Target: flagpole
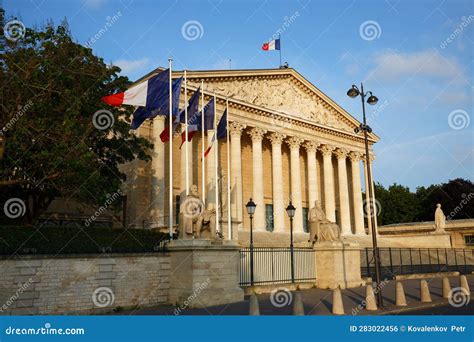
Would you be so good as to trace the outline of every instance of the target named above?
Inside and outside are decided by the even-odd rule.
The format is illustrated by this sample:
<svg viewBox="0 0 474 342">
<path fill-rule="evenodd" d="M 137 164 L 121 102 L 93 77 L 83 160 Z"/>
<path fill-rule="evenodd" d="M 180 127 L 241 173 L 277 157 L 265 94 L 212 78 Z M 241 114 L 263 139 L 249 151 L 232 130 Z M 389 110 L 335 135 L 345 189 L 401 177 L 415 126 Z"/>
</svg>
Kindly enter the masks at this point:
<svg viewBox="0 0 474 342">
<path fill-rule="evenodd" d="M 218 233 L 222 233 L 219 224 L 219 213 L 218 206 L 219 202 L 218 185 L 218 156 L 219 158 L 218 149 L 217 128 L 216 103 L 216 99 L 215 90 L 213 95 L 214 103 L 214 133 L 215 139 L 214 143 L 216 144 L 214 152 L 215 172 L 215 198 L 216 220 L 216 229 L 220 232 Z"/>
<path fill-rule="evenodd" d="M 202 166 L 201 170 L 202 176 L 202 199 L 203 203 L 206 203 L 205 196 L 206 189 L 205 178 L 205 160 L 204 153 L 205 149 L 204 144 L 205 140 L 204 131 L 204 123 L 205 125 L 204 119 L 205 115 L 204 114 L 204 84 L 202 79 L 201 81 L 201 90 L 202 88 L 201 95 L 201 126 L 202 130 L 201 149 L 202 154 L 201 157 L 201 162 Z"/>
<path fill-rule="evenodd" d="M 187 91 L 187 72 L 188 71 L 184 70 L 184 87 L 185 117 L 185 192 L 187 197 L 189 194 L 189 166 L 188 145 L 188 113 L 187 106 L 188 108 Z"/>
<path fill-rule="evenodd" d="M 172 108 L 173 100 L 172 91 L 172 61 L 174 61 L 170 58 L 168 59 L 169 65 L 169 228 L 170 240 L 174 239 L 173 238 L 173 157 L 172 159 L 173 151 L 173 131 Z"/>
<path fill-rule="evenodd" d="M 231 196 L 230 189 L 231 191 L 230 182 L 231 177 L 230 168 L 230 151 L 229 128 L 229 111 L 228 98 L 226 98 L 226 132 L 227 144 L 226 142 L 227 148 L 227 199 L 228 205 L 227 203 L 228 219 L 228 239 L 232 241 L 232 231 L 231 210 Z"/>
</svg>

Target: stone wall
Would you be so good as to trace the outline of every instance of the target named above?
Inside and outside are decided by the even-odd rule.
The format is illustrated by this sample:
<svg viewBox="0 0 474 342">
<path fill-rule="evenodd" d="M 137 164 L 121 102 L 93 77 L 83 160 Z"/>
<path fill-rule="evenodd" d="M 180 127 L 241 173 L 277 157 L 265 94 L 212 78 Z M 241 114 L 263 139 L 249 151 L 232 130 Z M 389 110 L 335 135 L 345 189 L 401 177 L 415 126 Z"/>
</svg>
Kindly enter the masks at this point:
<svg viewBox="0 0 474 342">
<path fill-rule="evenodd" d="M 109 311 L 117 307 L 150 306 L 168 303 L 170 267 L 170 253 L 155 254 L 115 254 L 91 256 L 25 256 L 0 260 L 2 273 L 0 281 L 0 315 L 31 314 L 72 314 L 77 313 L 88 314 L 103 311 Z"/>
</svg>

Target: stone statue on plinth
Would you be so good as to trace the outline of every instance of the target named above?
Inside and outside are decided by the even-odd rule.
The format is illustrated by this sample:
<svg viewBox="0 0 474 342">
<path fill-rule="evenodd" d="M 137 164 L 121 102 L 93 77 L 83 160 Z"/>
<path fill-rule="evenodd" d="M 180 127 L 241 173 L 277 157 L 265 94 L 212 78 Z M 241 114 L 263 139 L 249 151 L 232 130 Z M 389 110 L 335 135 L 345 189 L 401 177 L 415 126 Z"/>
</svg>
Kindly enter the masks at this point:
<svg viewBox="0 0 474 342">
<path fill-rule="evenodd" d="M 445 233 L 445 231 L 444 229 L 446 225 L 446 218 L 442 209 L 441 208 L 441 204 L 438 203 L 435 212 L 435 217 L 434 224 L 435 232 L 441 233 Z"/>
<path fill-rule="evenodd" d="M 320 203 L 317 199 L 315 202 L 315 206 L 311 208 L 308 215 L 308 219 L 310 227 L 310 236 L 308 241 L 312 244 L 316 242 L 323 242 L 327 241 L 332 242 L 340 242 L 340 227 L 336 223 L 332 222 L 327 219 L 325 214 L 321 207 Z"/>
<path fill-rule="evenodd" d="M 199 197 L 197 185 L 192 185 L 189 190 L 189 194 L 188 194 L 180 205 L 179 236 L 182 239 L 192 239 L 195 235 L 199 235 L 201 217 L 204 209 L 204 204 Z"/>
</svg>

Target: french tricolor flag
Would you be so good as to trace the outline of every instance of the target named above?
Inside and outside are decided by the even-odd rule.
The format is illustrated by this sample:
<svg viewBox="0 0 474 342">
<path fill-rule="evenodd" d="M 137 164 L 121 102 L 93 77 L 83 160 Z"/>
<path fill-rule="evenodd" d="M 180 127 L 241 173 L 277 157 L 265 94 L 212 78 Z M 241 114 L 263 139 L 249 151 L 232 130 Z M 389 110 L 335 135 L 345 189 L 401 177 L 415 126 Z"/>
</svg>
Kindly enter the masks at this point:
<svg viewBox="0 0 474 342">
<path fill-rule="evenodd" d="M 262 46 L 262 50 L 266 51 L 275 50 L 280 50 L 280 39 L 276 39 L 265 43 Z"/>
<path fill-rule="evenodd" d="M 153 98 L 158 96 L 160 92 L 168 91 L 169 79 L 169 69 L 168 69 L 149 79 L 136 85 L 135 85 L 123 92 L 106 96 L 101 99 L 104 102 L 110 105 L 114 106 L 129 105 L 145 107 L 149 108 L 153 100 Z"/>
</svg>

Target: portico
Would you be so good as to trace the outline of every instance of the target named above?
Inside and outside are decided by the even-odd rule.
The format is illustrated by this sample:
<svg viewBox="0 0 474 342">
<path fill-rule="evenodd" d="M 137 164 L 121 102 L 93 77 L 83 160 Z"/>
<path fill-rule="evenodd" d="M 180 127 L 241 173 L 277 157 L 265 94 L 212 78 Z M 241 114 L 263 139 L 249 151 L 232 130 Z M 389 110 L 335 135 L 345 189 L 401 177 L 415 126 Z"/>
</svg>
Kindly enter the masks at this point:
<svg viewBox="0 0 474 342">
<path fill-rule="evenodd" d="M 273 234 L 286 233 L 289 229 L 289 220 L 284 210 L 290 199 L 296 208 L 294 223 L 295 234 L 303 234 L 307 228 L 306 222 L 308 210 L 313 207 L 316 200 L 320 201 L 328 219 L 339 224 L 344 237 L 366 235 L 361 184 L 362 184 L 361 162 L 364 156 L 363 137 L 353 131 L 360 125 L 358 121 L 293 69 L 193 71 L 187 71 L 189 97 L 204 81 L 205 101 L 215 92 L 217 100 L 216 115 L 221 116 L 227 98 L 229 105 L 230 167 L 230 180 L 227 179 L 227 140 L 219 140 L 219 151 L 215 150 L 203 161 L 206 165 L 202 168 L 201 148 L 203 141 L 200 134 L 196 134 L 188 151 L 192 164 L 190 182 L 197 184 L 201 195 L 203 187 L 201 170 L 205 170 L 206 204 L 215 203 L 214 186 L 214 158 L 218 159 L 220 185 L 218 206 L 221 211 L 220 217 L 227 219 L 227 210 L 231 210 L 234 230 L 238 232 L 233 238 L 245 239 L 250 224 L 244 206 L 250 197 L 257 205 L 253 223 L 255 232 Z M 153 161 L 148 167 L 149 175 L 161 176 L 161 167 L 169 162 L 169 156 L 162 152 L 164 144 L 157 139 L 162 123 L 141 128 L 139 134 L 149 137 L 155 145 Z M 152 190 L 148 199 L 152 209 L 144 214 L 150 222 L 158 222 L 168 215 L 160 191 Z M 173 167 L 175 174 L 174 190 L 177 196 L 182 192 L 183 175 L 186 171 L 178 146 L 174 146 Z M 143 182 L 151 187 L 162 183 L 152 177 L 153 183 L 147 183 L 148 175 L 145 167 Z M 231 208 L 227 209 L 227 182 L 230 182 Z M 372 145 L 379 138 L 371 133 L 368 139 Z M 206 147 L 212 135 L 207 134 L 204 141 Z M 181 76 L 182 72 L 175 72 L 176 76 Z M 225 220 L 221 226 L 228 227 Z"/>
</svg>

